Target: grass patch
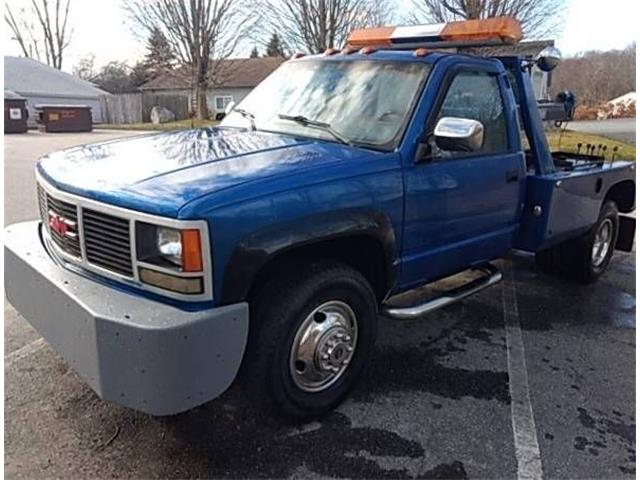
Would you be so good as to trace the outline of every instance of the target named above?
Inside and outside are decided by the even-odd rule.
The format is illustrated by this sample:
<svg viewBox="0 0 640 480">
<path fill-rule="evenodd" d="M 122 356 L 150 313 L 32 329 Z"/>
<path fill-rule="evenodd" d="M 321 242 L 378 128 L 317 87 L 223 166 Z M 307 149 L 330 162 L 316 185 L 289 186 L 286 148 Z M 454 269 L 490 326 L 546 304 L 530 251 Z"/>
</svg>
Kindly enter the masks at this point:
<svg viewBox="0 0 640 480">
<path fill-rule="evenodd" d="M 549 142 L 549 146 L 552 151 L 558 151 L 577 152 L 577 144 L 582 143 L 581 153 L 585 153 L 587 144 L 597 145 L 601 144 L 607 146 L 606 155 L 607 159 L 611 158 L 611 154 L 614 147 L 618 147 L 617 159 L 635 160 L 636 156 L 636 147 L 632 144 L 608 138 L 603 136 L 567 130 L 560 135 L 559 131 L 548 132 L 547 137 Z"/>
<path fill-rule="evenodd" d="M 130 124 L 100 124 L 94 125 L 94 128 L 99 129 L 128 130 L 145 130 L 149 131 L 156 130 L 168 130 L 185 129 L 205 127 L 217 125 L 220 122 L 211 120 L 186 119 L 188 120 L 183 120 L 159 124 L 154 124 L 149 122 Z"/>
</svg>

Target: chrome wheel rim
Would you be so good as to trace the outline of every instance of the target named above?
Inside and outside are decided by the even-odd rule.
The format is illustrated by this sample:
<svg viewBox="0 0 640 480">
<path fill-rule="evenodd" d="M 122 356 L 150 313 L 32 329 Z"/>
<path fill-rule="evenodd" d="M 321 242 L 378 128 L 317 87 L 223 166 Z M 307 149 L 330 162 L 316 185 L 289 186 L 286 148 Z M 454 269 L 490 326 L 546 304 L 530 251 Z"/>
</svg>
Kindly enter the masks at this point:
<svg viewBox="0 0 640 480">
<path fill-rule="evenodd" d="M 592 248 L 592 263 L 594 267 L 600 267 L 604 262 L 611 246 L 613 235 L 613 222 L 609 219 L 605 219 L 599 227 L 596 233 Z"/>
<path fill-rule="evenodd" d="M 351 362 L 357 344 L 358 332 L 356 315 L 351 307 L 342 301 L 329 301 L 315 308 L 305 319 L 298 328 L 292 344 L 289 363 L 291 376 L 295 385 L 303 391 L 312 392 L 317 392 L 325 390 L 335 383 L 344 373 Z"/>
</svg>

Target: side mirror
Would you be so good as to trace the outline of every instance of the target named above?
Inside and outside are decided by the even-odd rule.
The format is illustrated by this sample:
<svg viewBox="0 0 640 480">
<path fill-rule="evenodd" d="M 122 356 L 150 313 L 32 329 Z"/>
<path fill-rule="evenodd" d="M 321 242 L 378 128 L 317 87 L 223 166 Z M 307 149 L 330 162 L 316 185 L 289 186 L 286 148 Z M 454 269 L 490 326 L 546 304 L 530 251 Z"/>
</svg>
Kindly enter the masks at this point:
<svg viewBox="0 0 640 480">
<path fill-rule="evenodd" d="M 435 141 L 438 148 L 446 151 L 469 152 L 479 151 L 482 147 L 484 139 L 484 128 L 481 122 L 472 119 L 452 117 L 443 117 L 438 122 L 435 128 L 434 133 Z"/>
<path fill-rule="evenodd" d="M 236 105 L 235 100 L 234 102 L 233 100 L 229 102 L 225 108 L 225 112 L 224 110 L 225 115 L 227 115 L 232 112 Z"/>
<path fill-rule="evenodd" d="M 561 53 L 556 47 L 548 46 L 541 51 L 536 58 L 536 64 L 539 69 L 545 72 L 549 72 L 556 68 L 560 62 L 562 57 Z"/>
</svg>

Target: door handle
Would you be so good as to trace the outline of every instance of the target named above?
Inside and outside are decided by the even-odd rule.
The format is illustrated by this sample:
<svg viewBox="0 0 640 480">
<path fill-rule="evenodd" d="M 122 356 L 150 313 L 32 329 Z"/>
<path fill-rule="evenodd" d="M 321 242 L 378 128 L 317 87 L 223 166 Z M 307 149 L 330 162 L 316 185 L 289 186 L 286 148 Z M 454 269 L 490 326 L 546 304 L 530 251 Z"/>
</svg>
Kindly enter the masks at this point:
<svg viewBox="0 0 640 480">
<path fill-rule="evenodd" d="M 507 183 L 514 182 L 518 181 L 519 177 L 519 173 L 518 170 L 508 170 L 506 173 L 506 179 Z"/>
</svg>

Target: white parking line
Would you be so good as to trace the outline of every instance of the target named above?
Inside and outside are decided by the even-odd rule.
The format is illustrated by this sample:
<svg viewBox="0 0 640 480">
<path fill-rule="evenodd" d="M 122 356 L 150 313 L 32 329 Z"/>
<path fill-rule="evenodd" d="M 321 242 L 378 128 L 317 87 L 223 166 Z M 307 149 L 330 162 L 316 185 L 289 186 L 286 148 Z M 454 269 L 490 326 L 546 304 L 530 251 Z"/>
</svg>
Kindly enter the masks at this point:
<svg viewBox="0 0 640 480">
<path fill-rule="evenodd" d="M 34 353 L 46 345 L 44 338 L 40 338 L 8 354 L 4 358 L 5 368 L 11 366 L 15 363 Z"/>
<path fill-rule="evenodd" d="M 506 334 L 507 354 L 512 422 L 517 463 L 517 480 L 532 479 L 543 479 L 543 473 L 539 445 L 529 391 L 529 386 L 524 347 L 520 325 L 516 292 L 511 262 L 507 260 L 503 262 L 505 266 L 503 288 L 503 308 Z"/>
</svg>

